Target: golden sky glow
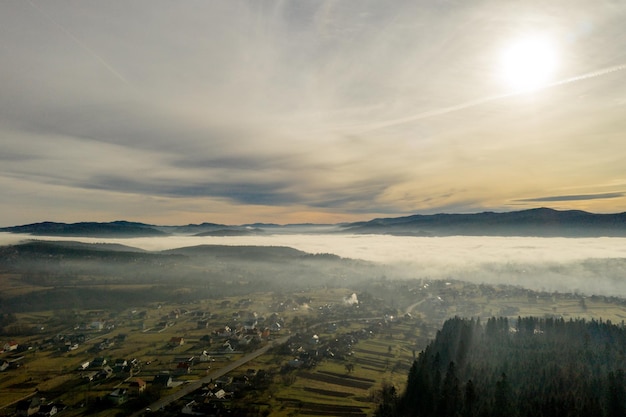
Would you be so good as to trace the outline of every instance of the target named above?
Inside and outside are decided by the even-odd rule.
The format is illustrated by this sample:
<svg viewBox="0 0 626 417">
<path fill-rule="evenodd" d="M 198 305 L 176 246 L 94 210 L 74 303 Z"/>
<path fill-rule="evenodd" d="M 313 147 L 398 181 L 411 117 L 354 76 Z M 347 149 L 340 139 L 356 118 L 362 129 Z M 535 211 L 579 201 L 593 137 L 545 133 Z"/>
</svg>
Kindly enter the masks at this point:
<svg viewBox="0 0 626 417">
<path fill-rule="evenodd" d="M 122 219 L 164 224 L 211 222 L 234 224 L 254 222 L 335 222 L 414 213 L 504 211 L 541 206 L 602 212 L 626 212 L 626 25 L 626 4 L 610 0 L 528 1 L 523 2 L 402 0 L 387 3 L 374 0 L 297 2 L 247 1 L 173 2 L 168 0 L 110 1 L 29 0 L 0 2 L 0 212 L 3 226 L 44 221 L 105 221 Z"/>
</svg>

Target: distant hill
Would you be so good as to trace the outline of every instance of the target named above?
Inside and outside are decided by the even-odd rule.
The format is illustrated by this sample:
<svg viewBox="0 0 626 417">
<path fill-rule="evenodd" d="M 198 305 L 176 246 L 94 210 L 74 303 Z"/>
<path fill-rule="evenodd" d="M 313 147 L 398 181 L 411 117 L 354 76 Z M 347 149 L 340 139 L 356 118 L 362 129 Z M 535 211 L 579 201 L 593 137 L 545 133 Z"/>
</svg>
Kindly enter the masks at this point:
<svg viewBox="0 0 626 417">
<path fill-rule="evenodd" d="M 204 222 L 205 223 L 197 224 L 180 225 L 170 226 L 151 226 L 158 230 L 159 230 L 168 234 L 193 235 L 200 233 L 204 233 L 213 231 L 227 229 L 231 226 L 220 224 Z"/>
<path fill-rule="evenodd" d="M 363 222 L 351 223 L 343 225 L 344 233 L 371 234 L 411 235 L 418 236 L 450 236 L 455 235 L 478 236 L 527 236 L 550 237 L 598 237 L 602 236 L 617 237 L 626 237 L 626 213 L 612 214 L 595 214 L 577 210 L 559 211 L 547 208 L 538 208 L 527 210 L 501 213 L 491 212 L 486 212 L 474 214 L 450 214 L 416 215 L 393 218 L 381 218 Z"/>
<path fill-rule="evenodd" d="M 93 222 L 68 223 L 45 222 L 37 223 L 19 226 L 0 228 L 0 232 L 20 233 L 41 236 L 60 236 L 93 237 L 150 237 L 167 236 L 165 232 L 158 230 L 154 227 L 147 224 L 122 221 L 116 221 L 112 222 L 101 223 Z"/>
<path fill-rule="evenodd" d="M 0 228 L 0 232 L 20 233 L 43 236 L 101 237 L 105 238 L 120 237 L 154 237 L 176 235 L 199 236 L 241 236 L 271 234 L 319 234 L 332 233 L 365 234 L 384 234 L 400 236 L 524 236 L 551 237 L 626 237 L 626 213 L 608 214 L 595 214 L 579 210 L 560 211 L 547 208 L 538 208 L 521 211 L 505 212 L 486 212 L 471 214 L 454 214 L 414 215 L 391 218 L 379 218 L 368 221 L 333 225 L 307 224 L 293 224 L 281 225 L 257 223 L 246 225 L 233 226 L 211 223 L 191 224 L 179 226 L 160 226 L 134 222 L 118 221 L 105 223 L 87 222 L 67 224 L 63 223 L 45 222 L 19 226 Z"/>
<path fill-rule="evenodd" d="M 219 258 L 227 258 L 251 260 L 259 260 L 270 261 L 290 259 L 297 259 L 310 255 L 306 253 L 290 247 L 272 246 L 239 246 L 217 245 L 197 245 L 197 246 L 178 248 L 160 252 L 166 254 L 172 254 L 188 256 L 199 256 Z"/>
<path fill-rule="evenodd" d="M 235 228 L 231 227 L 229 228 L 225 228 L 203 232 L 194 234 L 194 236 L 202 237 L 203 236 L 214 236 L 218 237 L 231 236 L 246 236 L 263 234 L 265 233 L 262 229 L 256 228 L 252 229 L 242 228 Z"/>
</svg>

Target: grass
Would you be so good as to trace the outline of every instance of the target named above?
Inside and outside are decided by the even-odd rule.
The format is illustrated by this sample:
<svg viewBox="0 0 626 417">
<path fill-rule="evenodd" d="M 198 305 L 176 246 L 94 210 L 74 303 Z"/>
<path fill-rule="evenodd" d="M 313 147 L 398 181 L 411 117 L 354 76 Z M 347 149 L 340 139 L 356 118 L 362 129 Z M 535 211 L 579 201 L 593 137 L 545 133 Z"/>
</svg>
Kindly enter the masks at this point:
<svg viewBox="0 0 626 417">
<path fill-rule="evenodd" d="M 372 415 L 375 405 L 372 400 L 375 391 L 381 388 L 383 382 L 388 382 L 402 390 L 406 382 L 407 370 L 413 359 L 413 341 L 404 337 L 406 332 L 412 329 L 409 325 L 397 323 L 373 338 L 359 341 L 353 348 L 354 354 L 346 361 L 327 359 L 323 360 L 312 370 L 291 371 L 295 378 L 285 378 L 286 383 L 282 383 L 274 396 L 280 400 L 274 402 L 273 407 L 278 411 L 271 415 L 286 416 L 295 413 L 306 415 L 316 409 L 327 412 L 332 415 L 353 415 L 359 411 L 366 415 Z M 348 372 L 346 368 L 347 363 L 354 364 L 354 371 Z M 329 406 L 353 407 L 345 409 L 330 409 Z M 403 364 L 402 369 L 398 369 L 397 363 Z"/>
</svg>

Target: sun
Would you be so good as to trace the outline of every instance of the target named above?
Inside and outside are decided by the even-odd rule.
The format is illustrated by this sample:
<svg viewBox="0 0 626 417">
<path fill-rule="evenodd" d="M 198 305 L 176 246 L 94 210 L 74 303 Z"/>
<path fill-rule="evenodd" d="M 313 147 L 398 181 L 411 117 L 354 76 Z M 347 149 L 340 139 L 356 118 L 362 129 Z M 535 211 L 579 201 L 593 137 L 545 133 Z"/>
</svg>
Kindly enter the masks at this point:
<svg viewBox="0 0 626 417">
<path fill-rule="evenodd" d="M 529 37 L 515 41 L 504 49 L 501 56 L 501 65 L 500 67 L 502 79 L 508 89 L 518 93 L 534 91 L 549 84 L 552 80 L 557 66 L 557 58 L 556 49 L 552 42 L 545 38 L 537 36 L 538 37 Z"/>
</svg>

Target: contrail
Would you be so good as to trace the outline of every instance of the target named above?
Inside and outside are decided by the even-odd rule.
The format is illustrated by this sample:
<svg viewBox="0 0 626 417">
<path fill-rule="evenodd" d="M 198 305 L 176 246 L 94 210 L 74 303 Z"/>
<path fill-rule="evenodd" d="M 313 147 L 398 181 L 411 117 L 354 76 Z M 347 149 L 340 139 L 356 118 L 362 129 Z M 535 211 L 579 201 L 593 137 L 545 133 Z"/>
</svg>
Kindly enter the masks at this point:
<svg viewBox="0 0 626 417">
<path fill-rule="evenodd" d="M 454 112 L 481 105 L 490 102 L 506 98 L 520 95 L 526 93 L 523 91 L 495 95 L 470 101 L 460 104 L 419 113 L 407 117 L 383 122 L 369 126 L 366 130 L 370 131 L 403 124 Z M 626 69 L 626 64 L 621 64 L 592 72 L 544 85 L 537 89 L 541 90 L 563 85 L 588 79 L 606 75 L 614 72 L 621 71 Z"/>
<path fill-rule="evenodd" d="M 108 71 L 125 84 L 130 85 L 129 81 L 110 65 L 99 55 L 64 27 L 56 21 L 48 14 L 42 9 L 31 1 L 32 0 L 27 0 L 29 4 L 45 17 L 49 21 L 53 24 L 64 33 L 84 50 L 94 58 L 108 70 Z"/>
</svg>

